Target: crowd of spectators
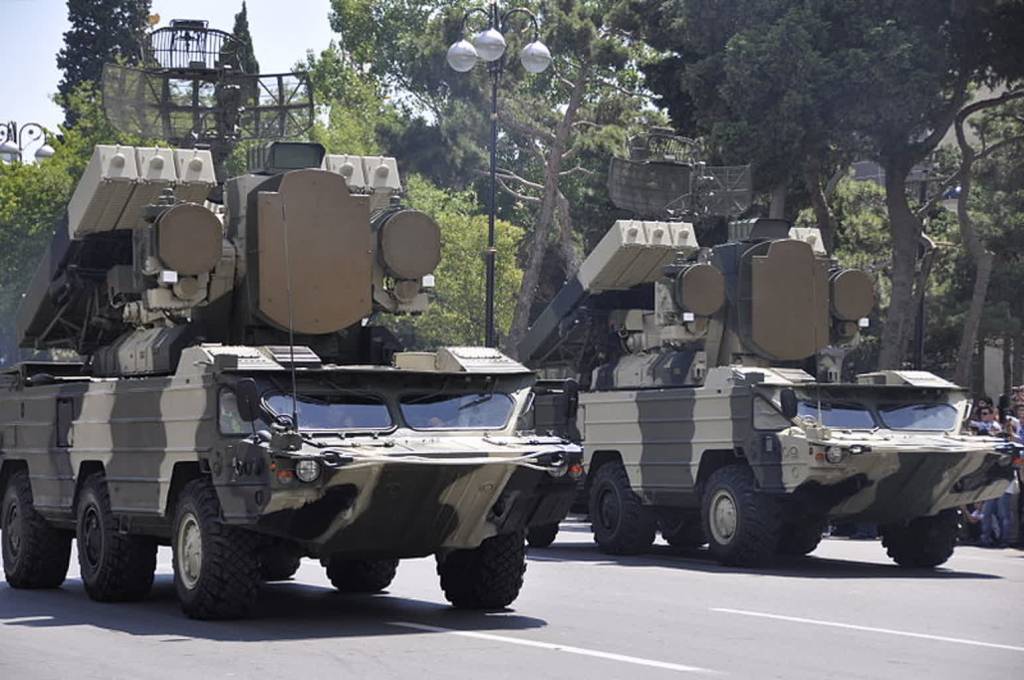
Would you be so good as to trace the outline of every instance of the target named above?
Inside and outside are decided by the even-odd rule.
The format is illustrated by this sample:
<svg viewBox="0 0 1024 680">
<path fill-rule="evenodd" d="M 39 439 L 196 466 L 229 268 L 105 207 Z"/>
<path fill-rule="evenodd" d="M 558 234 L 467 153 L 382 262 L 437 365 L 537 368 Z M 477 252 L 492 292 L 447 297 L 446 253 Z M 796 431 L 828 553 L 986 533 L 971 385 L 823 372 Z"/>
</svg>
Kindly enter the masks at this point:
<svg viewBox="0 0 1024 680">
<path fill-rule="evenodd" d="M 1021 467 L 1015 464 L 1013 481 L 1001 497 L 989 500 L 976 506 L 970 506 L 962 509 L 965 521 L 965 539 L 974 541 L 983 546 L 989 547 L 1024 546 L 1024 534 L 1021 530 L 1022 523 L 1021 486 Z M 979 398 L 974 403 L 968 427 L 975 434 L 985 436 L 995 436 L 1024 445 L 1024 386 L 1017 386 L 996 402 L 986 397 Z"/>
</svg>

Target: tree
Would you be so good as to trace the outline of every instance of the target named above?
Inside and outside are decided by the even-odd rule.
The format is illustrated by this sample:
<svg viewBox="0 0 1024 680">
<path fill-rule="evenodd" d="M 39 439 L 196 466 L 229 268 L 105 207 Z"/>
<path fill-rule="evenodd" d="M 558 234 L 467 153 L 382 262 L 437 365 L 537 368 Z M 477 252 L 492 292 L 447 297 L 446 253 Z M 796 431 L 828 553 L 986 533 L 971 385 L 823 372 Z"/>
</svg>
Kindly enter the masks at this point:
<svg viewBox="0 0 1024 680">
<path fill-rule="evenodd" d="M 644 17 L 637 24 L 654 47 L 669 53 L 650 67 L 651 87 L 660 94 L 679 125 L 691 125 L 708 134 L 725 150 L 748 151 L 756 165 L 773 173 L 780 157 L 811 175 L 806 181 L 817 213 L 822 213 L 823 202 L 817 190 L 831 165 L 859 153 L 880 163 L 885 170 L 886 205 L 892 252 L 890 275 L 892 293 L 883 331 L 879 362 L 882 367 L 900 367 L 914 323 L 915 272 L 922 225 L 907 196 L 907 174 L 933 152 L 978 84 L 995 85 L 1024 73 L 1024 52 L 1016 48 L 1014 38 L 1024 27 L 1024 5 L 1002 0 L 937 3 L 905 3 L 892 0 L 811 0 L 801 3 L 781 3 L 774 0 L 740 0 L 728 4 L 714 0 L 665 3 L 655 0 L 626 0 L 619 11 L 626 17 Z"/>
<path fill-rule="evenodd" d="M 248 74 L 258 74 L 260 70 L 255 54 L 249 27 L 248 17 L 246 4 L 243 0 L 241 10 L 235 14 L 233 27 L 231 32 L 237 43 L 237 60 L 242 71 Z"/>
<path fill-rule="evenodd" d="M 629 128 L 661 117 L 644 106 L 647 98 L 634 65 L 641 46 L 615 30 L 605 20 L 615 2 L 595 0 L 576 2 L 565 0 L 552 3 L 525 3 L 539 14 L 541 39 L 555 47 L 553 67 L 539 77 L 527 74 L 515 58 L 515 38 L 512 33 L 499 98 L 501 137 L 498 144 L 502 214 L 531 221 L 522 252 L 524 275 L 505 349 L 513 354 L 537 307 L 538 297 L 578 265 L 575 197 L 590 199 L 601 193 L 598 204 L 606 203 L 600 183 L 610 150 L 622 148 Z M 422 115 L 420 122 L 407 128 L 418 132 L 412 142 L 422 152 L 424 141 L 434 142 L 428 166 L 421 169 L 439 182 L 485 178 L 491 85 L 486 68 L 466 74 L 454 73 L 444 63 L 447 46 L 461 37 L 462 9 L 439 9 L 435 3 L 394 0 L 369 3 L 364 0 L 332 0 L 331 24 L 340 35 L 340 49 L 366 73 L 373 75 L 410 116 Z M 515 35 L 530 39 L 530 24 L 516 25 Z"/>
<path fill-rule="evenodd" d="M 68 0 L 68 17 L 71 27 L 64 35 L 64 45 L 57 55 L 57 67 L 63 71 L 63 76 L 58 85 L 58 99 L 65 112 L 65 124 L 69 126 L 77 121 L 74 109 L 69 103 L 69 97 L 85 82 L 100 83 L 104 64 L 119 58 L 130 62 L 138 60 L 150 10 L 150 0 Z"/>
</svg>

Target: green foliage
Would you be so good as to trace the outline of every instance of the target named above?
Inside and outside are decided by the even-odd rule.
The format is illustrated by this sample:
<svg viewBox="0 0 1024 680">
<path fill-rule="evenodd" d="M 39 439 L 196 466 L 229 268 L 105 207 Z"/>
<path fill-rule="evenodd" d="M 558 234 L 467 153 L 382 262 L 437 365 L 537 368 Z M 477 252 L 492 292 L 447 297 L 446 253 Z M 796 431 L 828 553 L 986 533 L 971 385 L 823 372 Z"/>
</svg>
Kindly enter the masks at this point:
<svg viewBox="0 0 1024 680">
<path fill-rule="evenodd" d="M 242 71 L 249 74 L 256 74 L 260 72 L 259 64 L 256 58 L 249 26 L 246 4 L 243 0 L 241 10 L 235 14 L 233 27 L 231 32 L 238 44 L 237 51 L 237 58 Z"/>
<path fill-rule="evenodd" d="M 98 85 L 102 75 L 103 65 L 118 58 L 129 61 L 138 60 L 150 10 L 150 0 L 67 0 L 70 28 L 64 35 L 64 47 L 57 53 L 57 67 L 63 71 L 63 76 L 58 86 L 58 99 L 65 111 L 65 123 L 70 126 L 76 122 L 76 110 L 69 98 L 79 90 L 79 86 L 88 82 Z"/>
<path fill-rule="evenodd" d="M 400 335 L 416 348 L 433 348 L 445 345 L 477 345 L 483 342 L 485 298 L 484 278 L 485 268 L 484 257 L 487 241 L 487 216 L 477 213 L 471 193 L 448 191 L 437 188 L 423 178 L 415 175 L 407 178 L 408 195 L 411 206 L 432 216 L 440 225 L 442 237 L 442 259 L 435 273 L 435 300 L 427 312 L 418 317 L 401 319 L 395 325 Z M 497 263 L 496 270 L 496 324 L 500 336 L 508 332 L 523 272 L 515 264 L 514 255 L 523 237 L 524 230 L 500 219 L 496 224 Z"/>
</svg>

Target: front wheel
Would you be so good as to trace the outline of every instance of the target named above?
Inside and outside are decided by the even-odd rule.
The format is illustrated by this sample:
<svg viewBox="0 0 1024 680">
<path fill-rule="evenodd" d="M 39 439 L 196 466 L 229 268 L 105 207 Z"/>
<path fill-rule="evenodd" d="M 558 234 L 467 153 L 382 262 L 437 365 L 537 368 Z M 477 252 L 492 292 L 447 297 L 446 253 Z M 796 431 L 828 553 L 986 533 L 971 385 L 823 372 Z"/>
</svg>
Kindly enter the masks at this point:
<svg viewBox="0 0 1024 680">
<path fill-rule="evenodd" d="M 29 589 L 57 588 L 64 582 L 70 561 L 71 533 L 56 530 L 35 510 L 30 482 L 27 472 L 20 470 L 10 475 L 0 508 L 0 522 L 3 564 L 6 581 L 12 588 Z"/>
<path fill-rule="evenodd" d="M 353 593 L 374 593 L 382 591 L 388 587 L 395 577 L 399 560 L 395 559 L 361 560 L 346 560 L 333 558 L 327 562 L 326 568 L 327 576 L 336 589 L 342 592 Z"/>
<path fill-rule="evenodd" d="M 185 615 L 198 619 L 226 619 L 243 617 L 249 613 L 256 600 L 261 582 L 260 562 L 258 553 L 259 539 L 257 535 L 223 523 L 219 501 L 213 485 L 206 479 L 196 479 L 186 485 L 177 504 L 172 539 L 174 579 L 178 597 Z"/>
<path fill-rule="evenodd" d="M 755 566 L 765 564 L 773 558 L 778 547 L 781 524 L 779 507 L 775 499 L 757 491 L 753 471 L 745 465 L 732 465 L 715 470 L 705 485 L 702 502 L 702 519 L 709 544 L 709 551 L 724 564 L 743 566 Z"/>
<path fill-rule="evenodd" d="M 527 536 L 527 542 L 530 547 L 537 548 L 547 548 L 552 544 L 557 536 L 559 529 L 559 523 L 552 523 L 528 528 Z"/>
<path fill-rule="evenodd" d="M 485 540 L 477 549 L 456 550 L 444 556 L 439 556 L 437 570 L 446 599 L 456 608 L 492 610 L 505 608 L 517 598 L 523 584 L 523 577 L 526 569 L 524 536 L 519 532 L 495 536 Z"/>
<path fill-rule="evenodd" d="M 934 516 L 917 518 L 902 524 L 881 526 L 882 542 L 887 551 L 888 556 L 901 567 L 912 568 L 931 568 L 946 562 L 953 554 L 958 532 L 956 510 L 947 509 Z"/>
<path fill-rule="evenodd" d="M 103 473 L 94 473 L 85 480 L 77 501 L 76 534 L 79 565 L 84 588 L 91 599 L 103 602 L 135 601 L 143 598 L 151 591 L 156 567 L 157 545 L 153 538 L 123 534 L 118 529 L 111 507 L 108 490 Z"/>
<path fill-rule="evenodd" d="M 632 488 L 624 466 L 620 463 L 607 463 L 598 469 L 591 484 L 589 499 L 591 522 L 595 540 L 603 552 L 612 554 L 631 555 L 645 552 L 653 543 L 657 526 L 656 519 L 649 508 L 643 506 L 642 501 Z"/>
</svg>

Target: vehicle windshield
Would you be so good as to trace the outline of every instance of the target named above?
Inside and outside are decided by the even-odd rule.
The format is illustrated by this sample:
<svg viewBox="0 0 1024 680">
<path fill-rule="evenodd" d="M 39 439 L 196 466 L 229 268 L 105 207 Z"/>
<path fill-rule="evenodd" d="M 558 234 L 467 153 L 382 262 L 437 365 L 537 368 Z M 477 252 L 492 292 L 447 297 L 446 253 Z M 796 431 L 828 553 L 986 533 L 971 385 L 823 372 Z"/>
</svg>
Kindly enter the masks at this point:
<svg viewBox="0 0 1024 680">
<path fill-rule="evenodd" d="M 894 430 L 913 430 L 948 431 L 957 428 L 958 416 L 957 409 L 949 404 L 914 404 L 912 405 L 884 405 L 879 407 L 879 414 L 885 426 Z"/>
<path fill-rule="evenodd" d="M 506 393 L 466 393 L 462 394 L 409 394 L 402 397 L 399 404 L 404 418 L 411 428 L 424 430 L 441 429 L 500 429 L 506 425 L 511 415 L 514 404 L 513 399 Z"/>
<path fill-rule="evenodd" d="M 375 397 L 362 395 L 307 395 L 299 394 L 297 412 L 300 430 L 376 430 L 389 428 L 393 423 L 391 415 L 383 400 Z M 265 397 L 265 404 L 277 415 L 292 415 L 292 396 L 278 393 Z"/>
<path fill-rule="evenodd" d="M 820 418 L 824 426 L 839 429 L 873 429 L 877 426 L 871 413 L 866 407 L 856 404 L 821 401 L 820 406 Z M 798 405 L 798 417 L 807 417 L 818 419 L 819 413 L 819 406 L 818 402 L 800 401 Z"/>
</svg>

